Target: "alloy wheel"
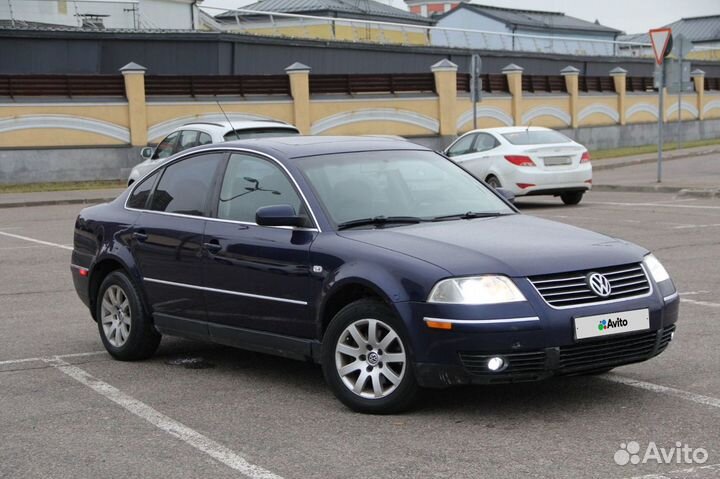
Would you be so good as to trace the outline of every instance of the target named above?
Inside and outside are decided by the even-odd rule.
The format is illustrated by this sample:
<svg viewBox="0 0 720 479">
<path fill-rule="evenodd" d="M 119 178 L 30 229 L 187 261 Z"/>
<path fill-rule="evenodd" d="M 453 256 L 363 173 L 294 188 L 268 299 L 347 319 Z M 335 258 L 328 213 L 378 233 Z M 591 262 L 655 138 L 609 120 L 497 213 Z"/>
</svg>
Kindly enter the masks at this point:
<svg viewBox="0 0 720 479">
<path fill-rule="evenodd" d="M 111 285 L 105 292 L 102 299 L 101 308 L 101 322 L 105 337 L 110 344 L 115 347 L 122 347 L 126 342 L 130 334 L 132 315 L 131 317 L 130 303 L 126 294 L 122 288 L 116 285 Z"/>
<path fill-rule="evenodd" d="M 375 399 L 380 399 L 388 396 L 397 388 L 406 372 L 407 364 L 407 356 L 400 337 L 392 327 L 382 321 L 374 319 L 360 319 L 350 324 L 340 335 L 335 348 L 335 363 L 337 371 L 344 385 L 355 394 L 364 398 Z"/>
</svg>

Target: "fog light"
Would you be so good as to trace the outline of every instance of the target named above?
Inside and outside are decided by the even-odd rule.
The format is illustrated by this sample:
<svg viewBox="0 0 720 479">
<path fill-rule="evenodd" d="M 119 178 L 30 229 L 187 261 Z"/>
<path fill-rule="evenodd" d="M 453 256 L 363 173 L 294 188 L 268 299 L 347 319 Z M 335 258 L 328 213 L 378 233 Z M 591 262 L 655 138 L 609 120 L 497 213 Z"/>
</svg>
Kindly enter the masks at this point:
<svg viewBox="0 0 720 479">
<path fill-rule="evenodd" d="M 505 363 L 505 361 L 500 357 L 493 357 L 488 360 L 487 366 L 490 371 L 498 371 L 504 367 Z"/>
<path fill-rule="evenodd" d="M 671 342 L 674 338 L 675 332 L 673 332 L 675 331 L 671 332 L 670 338 Z"/>
</svg>

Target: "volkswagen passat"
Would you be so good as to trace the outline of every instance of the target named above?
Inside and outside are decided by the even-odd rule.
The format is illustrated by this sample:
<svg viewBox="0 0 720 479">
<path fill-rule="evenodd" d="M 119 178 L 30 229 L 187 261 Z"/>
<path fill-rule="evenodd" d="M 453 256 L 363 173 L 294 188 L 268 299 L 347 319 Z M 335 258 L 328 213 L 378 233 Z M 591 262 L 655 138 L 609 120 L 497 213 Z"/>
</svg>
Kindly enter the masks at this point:
<svg viewBox="0 0 720 479">
<path fill-rule="evenodd" d="M 611 237 L 518 213 L 502 192 L 490 188 L 443 156 L 414 144 L 390 139 L 331 137 L 292 137 L 224 143 L 191 149 L 166 162 L 112 202 L 83 209 L 76 221 L 71 270 L 77 292 L 89 308 L 107 352 L 119 360 L 139 360 L 153 355 L 163 334 L 202 339 L 255 351 L 321 363 L 328 384 L 340 400 L 355 410 L 369 412 L 397 412 L 409 404 L 418 387 L 444 387 L 458 384 L 533 381 L 554 375 L 594 373 L 649 359 L 666 349 L 674 333 L 679 301 L 674 284 L 660 262 L 644 248 Z"/>
<path fill-rule="evenodd" d="M 501 187 L 509 190 L 517 196 L 549 195 L 560 196 L 564 204 L 575 205 L 581 201 L 584 193 L 590 189 L 592 184 L 592 170 L 589 153 L 585 147 L 556 131 L 542 127 L 502 127 L 476 130 L 464 134 L 445 150 L 446 155 L 495 188 Z"/>
</svg>

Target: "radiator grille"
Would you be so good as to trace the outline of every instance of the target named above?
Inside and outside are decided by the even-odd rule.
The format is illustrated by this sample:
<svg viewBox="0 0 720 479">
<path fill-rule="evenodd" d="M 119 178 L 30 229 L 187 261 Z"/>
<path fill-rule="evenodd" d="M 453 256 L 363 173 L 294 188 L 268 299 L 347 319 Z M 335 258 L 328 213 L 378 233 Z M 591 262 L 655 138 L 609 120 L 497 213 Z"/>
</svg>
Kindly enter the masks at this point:
<svg viewBox="0 0 720 479">
<path fill-rule="evenodd" d="M 591 270 L 530 277 L 530 281 L 548 304 L 555 307 L 573 307 L 586 305 L 604 301 L 625 299 L 645 295 L 650 292 L 651 287 L 644 270 L 640 264 L 632 264 Z M 607 297 L 602 297 L 594 293 L 587 284 L 587 276 L 592 273 L 599 273 L 603 275 L 609 280 L 611 287 L 611 294 Z"/>
</svg>

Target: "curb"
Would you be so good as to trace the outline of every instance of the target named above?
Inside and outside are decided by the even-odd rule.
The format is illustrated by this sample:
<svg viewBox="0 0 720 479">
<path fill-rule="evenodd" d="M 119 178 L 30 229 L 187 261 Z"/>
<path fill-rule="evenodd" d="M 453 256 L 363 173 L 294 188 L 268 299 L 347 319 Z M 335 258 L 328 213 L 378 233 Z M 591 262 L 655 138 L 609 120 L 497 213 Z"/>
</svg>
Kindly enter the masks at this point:
<svg viewBox="0 0 720 479">
<path fill-rule="evenodd" d="M 710 198 L 720 198 L 720 189 L 699 189 L 678 187 L 659 185 L 593 185 L 592 191 L 611 192 L 631 192 L 654 193 L 673 193 L 683 197 Z"/>
<path fill-rule="evenodd" d="M 7 208 L 25 207 L 44 206 L 66 205 L 81 204 L 91 205 L 113 201 L 115 197 L 107 197 L 103 198 L 84 198 L 72 199 L 50 200 L 26 201 L 12 202 L 0 203 L 0 209 Z"/>
<path fill-rule="evenodd" d="M 657 157 L 651 158 L 642 158 L 603 165 L 602 162 L 606 160 L 596 160 L 593 164 L 593 171 L 608 170 L 631 166 L 653 163 L 657 163 Z M 703 156 L 715 153 L 720 153 L 720 148 L 710 148 L 710 149 L 689 153 L 680 154 L 676 156 L 672 155 L 666 156 L 663 157 L 663 161 L 671 161 L 691 158 L 699 156 Z M 607 161 L 612 161 L 612 158 L 608 158 Z"/>
</svg>

